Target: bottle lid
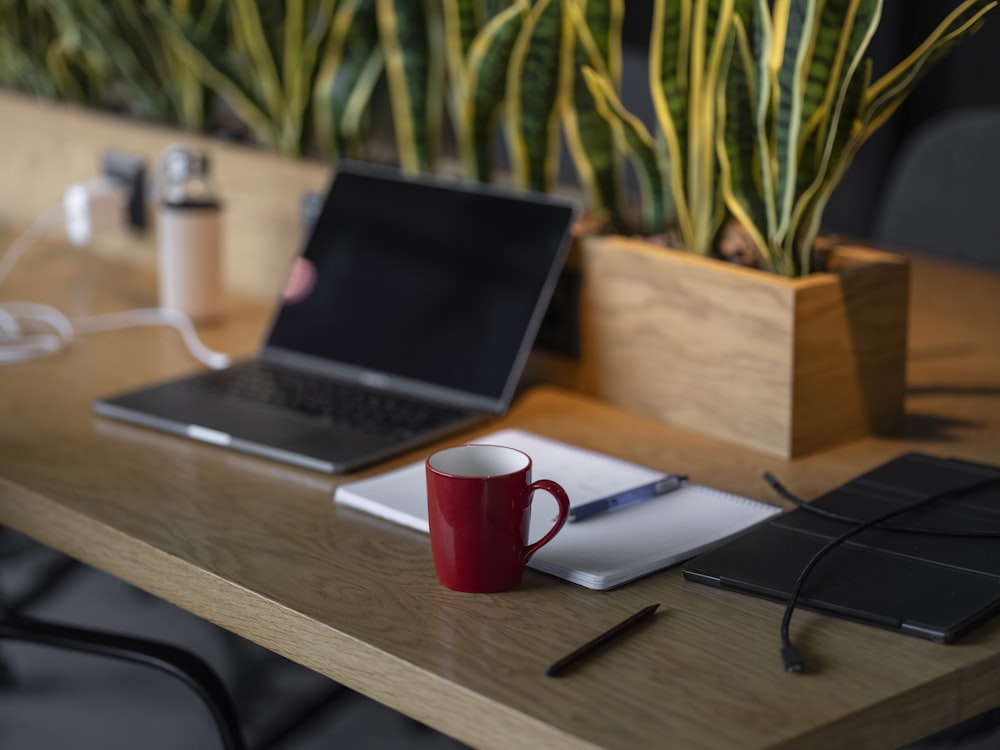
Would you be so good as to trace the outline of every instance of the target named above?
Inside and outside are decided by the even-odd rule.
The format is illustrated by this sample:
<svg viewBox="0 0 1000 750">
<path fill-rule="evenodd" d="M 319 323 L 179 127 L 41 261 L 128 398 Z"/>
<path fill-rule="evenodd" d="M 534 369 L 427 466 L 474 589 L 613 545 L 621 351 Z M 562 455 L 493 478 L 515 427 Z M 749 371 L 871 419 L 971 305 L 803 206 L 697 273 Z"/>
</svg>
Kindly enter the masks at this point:
<svg viewBox="0 0 1000 750">
<path fill-rule="evenodd" d="M 165 203 L 172 204 L 216 204 L 217 200 L 210 172 L 211 163 L 208 155 L 204 151 L 183 147 L 172 147 L 163 156 L 161 195 Z"/>
</svg>

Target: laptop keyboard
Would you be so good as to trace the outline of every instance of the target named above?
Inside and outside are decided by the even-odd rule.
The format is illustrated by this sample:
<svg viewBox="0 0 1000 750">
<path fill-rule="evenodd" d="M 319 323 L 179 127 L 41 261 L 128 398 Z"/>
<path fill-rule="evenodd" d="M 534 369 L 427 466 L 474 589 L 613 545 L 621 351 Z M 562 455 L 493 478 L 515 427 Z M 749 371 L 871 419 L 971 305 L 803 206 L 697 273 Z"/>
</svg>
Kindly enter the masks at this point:
<svg viewBox="0 0 1000 750">
<path fill-rule="evenodd" d="M 288 409 L 366 433 L 400 439 L 432 430 L 464 416 L 462 412 L 401 397 L 258 361 L 254 361 L 209 374 L 203 381 L 208 389 L 215 394 L 244 399 Z"/>
</svg>

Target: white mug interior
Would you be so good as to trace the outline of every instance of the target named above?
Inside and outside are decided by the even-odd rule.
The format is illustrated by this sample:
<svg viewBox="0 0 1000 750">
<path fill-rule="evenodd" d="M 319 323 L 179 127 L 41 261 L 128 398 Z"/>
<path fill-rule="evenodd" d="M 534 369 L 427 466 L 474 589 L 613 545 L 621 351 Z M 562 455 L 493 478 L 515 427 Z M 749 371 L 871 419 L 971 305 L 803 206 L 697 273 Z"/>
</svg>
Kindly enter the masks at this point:
<svg viewBox="0 0 1000 750">
<path fill-rule="evenodd" d="M 470 444 L 442 450 L 432 455 L 427 462 L 433 469 L 447 475 L 466 477 L 504 476 L 523 470 L 530 464 L 530 458 L 521 451 L 509 447 L 490 445 Z"/>
</svg>

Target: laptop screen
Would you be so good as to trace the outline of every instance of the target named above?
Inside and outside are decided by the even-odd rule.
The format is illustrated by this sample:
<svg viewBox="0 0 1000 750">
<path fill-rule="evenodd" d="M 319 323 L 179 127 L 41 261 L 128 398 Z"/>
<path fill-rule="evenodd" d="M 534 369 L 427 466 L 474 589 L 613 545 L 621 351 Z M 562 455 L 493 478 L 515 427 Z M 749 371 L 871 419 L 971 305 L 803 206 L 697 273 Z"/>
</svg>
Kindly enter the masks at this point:
<svg viewBox="0 0 1000 750">
<path fill-rule="evenodd" d="M 545 309 L 539 309 L 544 290 L 554 284 L 565 253 L 575 208 L 571 202 L 537 195 L 518 194 L 486 186 L 445 183 L 431 178 L 408 178 L 374 169 L 341 165 L 293 275 L 267 345 L 374 371 L 409 378 L 495 399 L 508 398 L 523 363 L 526 331 L 535 332 Z"/>
</svg>

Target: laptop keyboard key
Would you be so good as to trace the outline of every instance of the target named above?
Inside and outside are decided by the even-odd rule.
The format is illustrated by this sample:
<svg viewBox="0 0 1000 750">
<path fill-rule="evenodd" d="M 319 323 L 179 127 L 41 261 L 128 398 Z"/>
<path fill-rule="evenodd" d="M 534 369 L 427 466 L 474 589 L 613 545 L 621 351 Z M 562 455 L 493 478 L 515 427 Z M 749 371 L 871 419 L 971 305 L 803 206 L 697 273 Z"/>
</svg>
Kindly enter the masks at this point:
<svg viewBox="0 0 1000 750">
<path fill-rule="evenodd" d="M 206 386 L 213 394 L 248 400 L 283 408 L 366 433 L 396 438 L 403 438 L 442 426 L 463 416 L 459 411 L 336 381 L 330 379 L 261 362 L 251 362 L 213 373 L 204 379 Z"/>
</svg>

